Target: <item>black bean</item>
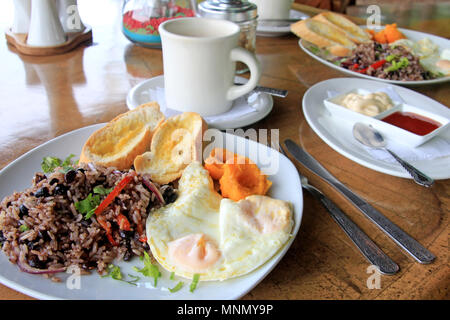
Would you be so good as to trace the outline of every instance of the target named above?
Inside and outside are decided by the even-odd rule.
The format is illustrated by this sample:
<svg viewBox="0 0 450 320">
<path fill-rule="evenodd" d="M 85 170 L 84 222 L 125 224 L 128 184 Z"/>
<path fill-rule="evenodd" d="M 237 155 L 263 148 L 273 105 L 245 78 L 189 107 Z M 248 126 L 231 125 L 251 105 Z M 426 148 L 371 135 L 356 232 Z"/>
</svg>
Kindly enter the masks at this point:
<svg viewBox="0 0 450 320">
<path fill-rule="evenodd" d="M 162 195 L 166 204 L 174 202 L 177 198 L 177 195 L 173 188 L 170 186 L 164 190 Z"/>
<path fill-rule="evenodd" d="M 38 250 L 40 247 L 40 245 L 38 241 L 30 241 L 27 243 L 27 247 L 31 250 Z"/>
<path fill-rule="evenodd" d="M 49 193 L 49 189 L 47 187 L 43 187 L 39 189 L 38 189 L 35 194 L 34 196 L 37 197 L 46 197 L 50 195 Z"/>
<path fill-rule="evenodd" d="M 55 194 L 59 195 L 63 195 L 67 193 L 68 187 L 62 184 L 59 184 L 55 187 L 54 192 Z"/>
<path fill-rule="evenodd" d="M 38 237 L 44 241 L 45 242 L 46 242 L 51 240 L 51 237 L 49 236 L 47 231 L 45 230 L 41 231 L 38 231 Z"/>
<path fill-rule="evenodd" d="M 28 215 L 29 210 L 28 209 L 24 204 L 21 204 L 19 208 L 19 217 L 21 218 L 26 215 Z"/>
<path fill-rule="evenodd" d="M 30 255 L 32 256 L 28 258 L 28 264 L 33 268 L 42 269 L 46 269 L 46 261 L 42 261 L 35 255 Z"/>
<path fill-rule="evenodd" d="M 3 233 L 3 231 L 0 231 L 0 243 L 1 243 L 7 240 Z"/>
<path fill-rule="evenodd" d="M 9 201 L 6 205 L 7 208 L 11 206 L 12 203 Z"/>
<path fill-rule="evenodd" d="M 134 234 L 134 231 L 119 230 L 119 234 L 121 238 L 125 239 L 129 239 L 133 238 Z"/>
<path fill-rule="evenodd" d="M 75 170 L 70 170 L 65 174 L 64 179 L 66 183 L 71 183 L 75 180 L 77 173 Z"/>
<path fill-rule="evenodd" d="M 84 174 L 85 173 L 85 169 L 81 168 L 78 168 L 77 171 L 83 173 Z"/>
<path fill-rule="evenodd" d="M 50 185 L 56 184 L 60 182 L 59 181 L 57 178 L 53 178 L 49 183 L 50 183 Z"/>
</svg>

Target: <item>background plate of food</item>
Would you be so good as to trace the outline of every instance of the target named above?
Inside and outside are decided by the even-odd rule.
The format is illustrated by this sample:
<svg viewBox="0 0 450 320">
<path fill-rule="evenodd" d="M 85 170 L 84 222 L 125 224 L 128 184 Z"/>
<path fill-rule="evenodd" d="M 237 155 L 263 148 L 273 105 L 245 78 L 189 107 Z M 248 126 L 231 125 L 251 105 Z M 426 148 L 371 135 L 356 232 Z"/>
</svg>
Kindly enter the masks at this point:
<svg viewBox="0 0 450 320">
<path fill-rule="evenodd" d="M 336 78 L 320 82 L 308 89 L 303 98 L 303 112 L 308 123 L 315 133 L 335 151 L 363 166 L 390 175 L 410 179 L 411 177 L 387 152 L 368 148 L 359 143 L 353 136 L 352 130 L 355 122 L 361 122 L 372 125 L 378 130 L 384 130 L 384 126 L 378 126 L 379 121 L 376 116 L 368 116 L 360 114 L 355 111 L 346 109 L 346 113 L 336 113 L 337 109 L 344 107 L 338 106 L 329 109 L 325 104 L 326 100 L 330 98 L 330 93 L 337 95 L 347 94 L 356 90 L 360 90 L 373 93 L 392 92 L 404 103 L 415 107 L 427 116 L 434 115 L 450 120 L 450 113 L 447 107 L 432 99 L 410 89 L 377 81 L 354 78 Z M 448 129 L 423 144 L 415 148 L 404 143 L 399 143 L 396 131 L 383 131 L 383 136 L 388 139 L 388 147 L 398 154 L 402 154 L 407 161 L 433 179 L 450 179 L 450 133 Z"/>
<path fill-rule="evenodd" d="M 302 21 L 291 26 L 291 30 L 300 37 L 299 46 L 309 55 L 320 62 L 332 68 L 351 75 L 401 85 L 420 85 L 446 82 L 450 80 L 450 41 L 444 38 L 425 33 L 396 27 L 396 24 L 381 26 L 370 30 L 363 26 L 358 26 L 341 15 L 330 13 L 323 13 L 312 18 Z"/>
<path fill-rule="evenodd" d="M 255 287 L 281 260 L 294 240 L 301 223 L 303 204 L 300 180 L 296 169 L 290 160 L 272 148 L 244 138 L 215 131 L 213 143 L 207 143 L 208 153 L 216 147 L 227 147 L 231 154 L 239 153 L 253 161 L 254 172 L 266 172 L 268 164 L 277 165 L 270 175 L 261 175 L 267 194 L 244 199 L 248 209 L 268 202 L 288 215 L 282 230 L 271 228 L 269 234 L 259 227 L 257 220 L 241 224 L 243 215 L 239 202 L 226 198 L 224 189 L 215 189 L 216 184 L 201 163 L 193 160 L 182 166 L 173 158 L 190 156 L 191 142 L 186 140 L 189 134 L 205 131 L 200 116 L 189 113 L 166 119 L 161 114 L 157 105 L 138 108 L 116 118 L 106 125 L 99 124 L 72 131 L 47 142 L 26 153 L 0 171 L 0 223 L 2 250 L 0 257 L 0 283 L 37 299 L 238 299 Z M 235 237 L 227 238 L 226 247 L 206 237 L 200 237 L 197 245 L 205 247 L 197 253 L 212 252 L 206 262 L 211 263 L 210 257 L 220 268 L 202 265 L 205 261 L 186 261 L 185 248 L 190 245 L 183 236 L 186 232 L 200 234 L 204 232 L 226 237 L 229 230 L 241 230 L 246 238 Z M 248 246 L 245 268 L 240 268 L 239 256 L 224 256 L 238 243 L 239 247 Z M 171 236 L 175 237 L 174 261 L 170 253 L 158 251 L 156 258 L 149 246 L 157 247 L 162 243 L 164 248 Z M 146 147 L 138 153 L 144 161 L 130 168 L 135 156 L 129 157 L 143 141 Z M 279 243 L 270 250 L 257 244 L 276 235 Z M 174 153 L 165 153 L 164 141 L 173 136 Z M 164 225 L 146 219 L 166 211 Z M 164 163 L 165 167 L 151 168 L 144 162 L 150 157 L 155 164 Z M 128 131 L 129 135 L 122 135 L 127 125 L 143 132 Z M 208 215 L 189 217 L 189 212 L 199 214 L 208 211 Z M 230 219 L 221 216 L 219 210 L 228 212 Z M 216 219 L 213 224 L 201 223 L 205 219 Z M 148 129 L 152 130 L 149 146 Z M 165 260 L 166 267 L 156 262 Z M 175 134 L 182 128 L 183 136 Z M 253 229 L 253 239 L 247 231 Z M 223 209 L 221 200 L 227 202 Z M 186 265 L 193 268 L 186 272 Z M 179 174 L 172 175 L 178 169 Z"/>
</svg>

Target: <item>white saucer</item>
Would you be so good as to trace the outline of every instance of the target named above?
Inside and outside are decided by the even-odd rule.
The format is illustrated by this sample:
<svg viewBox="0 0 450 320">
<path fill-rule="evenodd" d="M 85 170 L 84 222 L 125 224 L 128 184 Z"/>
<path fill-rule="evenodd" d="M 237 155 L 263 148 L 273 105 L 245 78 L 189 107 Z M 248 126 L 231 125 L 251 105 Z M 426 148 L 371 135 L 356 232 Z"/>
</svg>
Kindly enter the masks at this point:
<svg viewBox="0 0 450 320">
<path fill-rule="evenodd" d="M 287 34 L 291 33 L 290 32 L 290 26 L 284 26 L 280 27 L 272 26 L 264 26 L 258 25 L 256 31 L 256 35 L 258 36 L 269 37 L 275 37 Z M 302 12 L 295 10 L 290 10 L 290 19 L 296 19 L 301 20 L 308 19 L 310 16 Z"/>
<path fill-rule="evenodd" d="M 256 122 L 264 118 L 269 114 L 273 107 L 273 100 L 271 95 L 264 93 L 251 92 L 251 93 L 236 99 L 233 103 L 232 109 L 226 113 L 214 116 L 204 117 L 209 126 L 221 130 L 239 128 L 247 126 Z M 142 104 L 152 101 L 156 101 L 160 104 L 161 110 L 167 118 L 181 112 L 166 108 L 164 93 L 164 76 L 162 75 L 144 81 L 132 88 L 128 94 L 126 102 L 129 109 L 133 109 Z M 244 83 L 247 79 L 240 77 L 236 77 L 235 82 Z M 252 101 L 251 106 L 248 102 Z"/>
<path fill-rule="evenodd" d="M 406 178 L 411 178 L 409 174 L 397 163 L 380 160 L 375 158 L 358 142 L 353 138 L 352 131 L 352 122 L 343 118 L 333 117 L 327 110 L 323 101 L 328 98 L 327 91 L 346 92 L 357 88 L 374 91 L 391 86 L 402 99 L 406 103 L 436 114 L 444 114 L 447 118 L 449 112 L 447 107 L 430 98 L 409 89 L 400 86 L 384 83 L 374 80 L 369 80 L 354 78 L 336 78 L 320 82 L 308 89 L 303 98 L 303 112 L 308 123 L 315 133 L 332 148 L 339 153 L 361 165 L 380 172 L 399 177 Z M 435 180 L 450 178 L 450 156 L 443 156 L 428 160 L 408 161 L 414 166 Z M 442 138 L 450 142 L 450 129 L 439 135 Z M 430 141 L 425 144 L 432 142 L 434 138 Z"/>
</svg>

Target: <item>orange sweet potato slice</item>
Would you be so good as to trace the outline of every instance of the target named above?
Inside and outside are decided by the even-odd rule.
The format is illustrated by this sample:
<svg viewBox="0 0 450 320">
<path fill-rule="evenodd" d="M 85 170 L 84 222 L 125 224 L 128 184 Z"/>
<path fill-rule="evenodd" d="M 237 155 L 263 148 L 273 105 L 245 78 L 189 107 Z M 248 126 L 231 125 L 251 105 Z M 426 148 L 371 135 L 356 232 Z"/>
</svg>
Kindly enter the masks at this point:
<svg viewBox="0 0 450 320">
<path fill-rule="evenodd" d="M 374 40 L 378 42 L 378 43 L 382 43 L 383 44 L 387 43 L 386 34 L 385 36 L 385 31 L 384 29 L 380 31 L 376 33 L 375 32 L 374 39 Z"/>
<path fill-rule="evenodd" d="M 215 180 L 219 180 L 222 176 L 224 172 L 223 167 L 224 163 L 229 162 L 233 159 L 235 163 L 253 163 L 249 159 L 241 156 L 225 149 L 219 148 L 214 148 L 211 152 L 207 159 L 205 159 L 205 163 L 204 168 L 209 172 L 211 177 Z"/>
<path fill-rule="evenodd" d="M 223 165 L 223 174 L 220 180 L 220 189 L 223 197 L 229 198 L 234 201 L 238 201 L 252 195 L 265 195 L 272 184 L 270 180 L 268 180 L 266 176 L 262 174 L 256 164 L 252 163 L 246 163 L 242 164 L 236 163 L 227 163 Z"/>
<path fill-rule="evenodd" d="M 406 37 L 397 29 L 397 25 L 394 23 L 395 24 L 387 25 L 385 26 L 384 32 L 387 42 L 390 43 L 394 42 L 400 39 L 404 39 Z"/>
</svg>

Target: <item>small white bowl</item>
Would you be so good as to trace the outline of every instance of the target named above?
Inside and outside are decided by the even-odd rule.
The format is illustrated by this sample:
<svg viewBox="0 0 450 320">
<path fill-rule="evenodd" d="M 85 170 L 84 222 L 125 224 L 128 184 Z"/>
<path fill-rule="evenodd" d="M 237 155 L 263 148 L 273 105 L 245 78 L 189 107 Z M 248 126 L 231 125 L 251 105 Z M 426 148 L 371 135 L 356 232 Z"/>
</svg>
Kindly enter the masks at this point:
<svg viewBox="0 0 450 320">
<path fill-rule="evenodd" d="M 366 94 L 371 92 L 364 90 L 356 89 L 323 101 L 328 111 L 334 116 L 346 119 L 352 123 L 361 122 L 372 125 L 376 129 L 383 135 L 385 139 L 395 141 L 413 147 L 417 147 L 423 144 L 432 138 L 438 135 L 449 128 L 450 124 L 450 119 L 442 115 L 423 110 L 417 107 L 407 104 L 394 101 L 394 106 L 391 108 L 373 117 L 365 115 L 349 109 L 337 103 L 343 96 L 349 93 L 353 93 Z M 428 134 L 421 136 L 381 120 L 395 112 L 410 112 L 430 119 L 438 122 L 442 125 Z"/>
</svg>

